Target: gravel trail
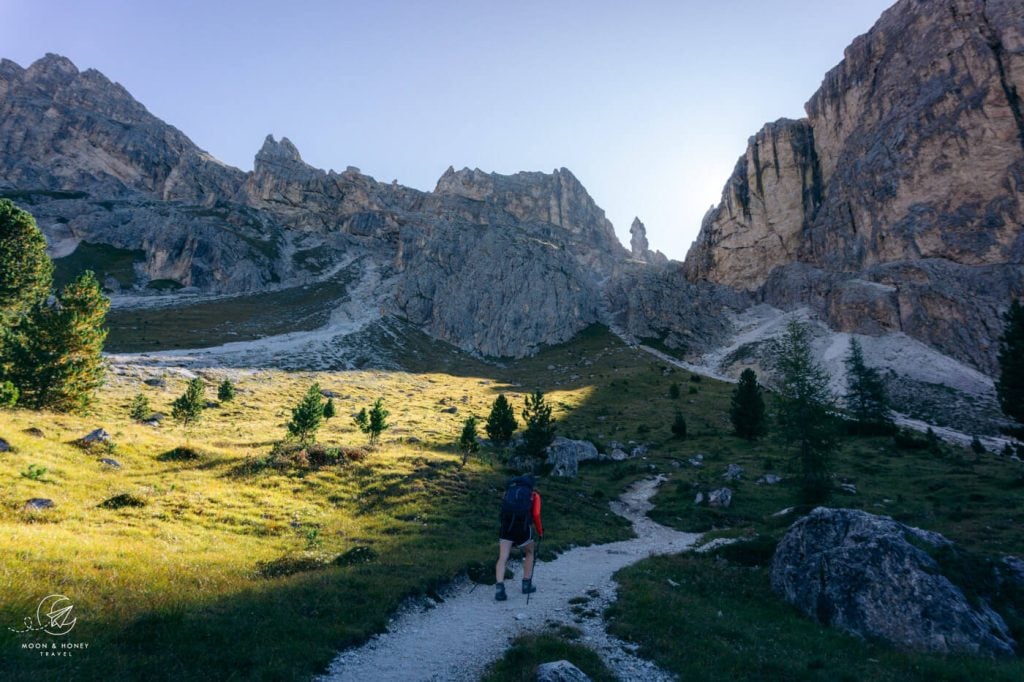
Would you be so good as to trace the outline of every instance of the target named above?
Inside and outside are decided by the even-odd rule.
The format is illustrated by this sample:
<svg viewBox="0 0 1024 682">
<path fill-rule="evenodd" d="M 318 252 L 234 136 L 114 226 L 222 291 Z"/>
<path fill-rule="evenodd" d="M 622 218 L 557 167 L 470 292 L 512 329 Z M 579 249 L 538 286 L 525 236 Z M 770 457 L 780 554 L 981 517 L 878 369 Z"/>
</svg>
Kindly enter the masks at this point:
<svg viewBox="0 0 1024 682">
<path fill-rule="evenodd" d="M 517 569 L 515 580 L 505 580 L 510 600 L 504 603 L 493 601 L 493 587 L 482 585 L 475 589 L 465 580 L 452 585 L 439 603 L 412 605 L 396 616 L 387 632 L 375 637 L 361 647 L 340 652 L 321 682 L 396 680 L 476 681 L 489 664 L 501 657 L 513 639 L 524 632 L 541 630 L 550 624 L 567 624 L 583 630 L 582 643 L 596 650 L 621 680 L 670 680 L 674 678 L 650 662 L 634 656 L 629 645 L 605 633 L 600 613 L 614 600 L 616 585 L 611 576 L 621 568 L 653 555 L 677 553 L 691 548 L 700 535 L 679 532 L 657 524 L 645 515 L 653 506 L 650 501 L 663 477 L 635 482 L 612 507 L 612 511 L 632 521 L 636 539 L 571 549 L 552 561 L 539 562 L 534 577 L 539 591 L 531 596 L 529 605 L 519 590 L 521 571 Z M 568 601 L 576 596 L 591 598 L 585 608 L 593 613 L 578 623 Z"/>
</svg>

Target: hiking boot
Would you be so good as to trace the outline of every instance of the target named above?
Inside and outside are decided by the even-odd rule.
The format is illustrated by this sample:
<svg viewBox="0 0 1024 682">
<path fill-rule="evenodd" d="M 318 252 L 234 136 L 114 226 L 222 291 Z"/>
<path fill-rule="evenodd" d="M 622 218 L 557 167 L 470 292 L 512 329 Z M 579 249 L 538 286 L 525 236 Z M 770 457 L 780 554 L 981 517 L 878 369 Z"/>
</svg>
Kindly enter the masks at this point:
<svg viewBox="0 0 1024 682">
<path fill-rule="evenodd" d="M 527 594 L 533 593 L 537 591 L 537 589 L 532 583 L 532 579 L 523 579 L 522 584 L 522 593 Z"/>
<path fill-rule="evenodd" d="M 504 583 L 496 583 L 495 601 L 507 601 L 507 595 L 505 589 Z"/>
</svg>

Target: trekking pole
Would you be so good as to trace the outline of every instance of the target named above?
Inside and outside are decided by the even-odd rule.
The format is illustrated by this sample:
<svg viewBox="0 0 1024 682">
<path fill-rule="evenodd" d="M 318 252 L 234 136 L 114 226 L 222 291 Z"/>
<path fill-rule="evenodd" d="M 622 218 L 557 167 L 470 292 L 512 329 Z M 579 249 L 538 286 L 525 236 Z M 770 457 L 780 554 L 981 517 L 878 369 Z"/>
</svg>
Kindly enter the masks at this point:
<svg viewBox="0 0 1024 682">
<path fill-rule="evenodd" d="M 539 557 L 541 541 L 543 536 L 539 536 L 537 541 L 537 545 L 535 551 L 535 559 L 531 576 L 531 583 L 535 579 L 537 567 L 539 562 Z M 527 605 L 529 605 L 530 599 L 532 593 L 527 593 Z"/>
</svg>

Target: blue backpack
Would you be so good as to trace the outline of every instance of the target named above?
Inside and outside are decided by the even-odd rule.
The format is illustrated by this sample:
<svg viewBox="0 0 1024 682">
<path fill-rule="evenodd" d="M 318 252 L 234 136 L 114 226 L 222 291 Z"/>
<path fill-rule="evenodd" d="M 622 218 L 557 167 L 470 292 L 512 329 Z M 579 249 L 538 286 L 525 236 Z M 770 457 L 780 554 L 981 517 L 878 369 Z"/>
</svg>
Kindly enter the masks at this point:
<svg viewBox="0 0 1024 682">
<path fill-rule="evenodd" d="M 532 511 L 532 496 L 535 482 L 531 476 L 520 476 L 511 479 L 508 483 L 502 500 L 501 509 L 501 515 L 522 515 L 528 518 Z"/>
</svg>

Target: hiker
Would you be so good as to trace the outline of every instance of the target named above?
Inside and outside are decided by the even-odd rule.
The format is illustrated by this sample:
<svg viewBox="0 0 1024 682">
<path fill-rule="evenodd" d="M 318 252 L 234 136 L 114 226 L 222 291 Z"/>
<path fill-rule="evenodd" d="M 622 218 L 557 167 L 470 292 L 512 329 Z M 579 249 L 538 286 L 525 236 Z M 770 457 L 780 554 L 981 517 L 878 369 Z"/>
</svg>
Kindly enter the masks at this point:
<svg viewBox="0 0 1024 682">
<path fill-rule="evenodd" d="M 535 480 L 532 475 L 514 477 L 508 482 L 501 506 L 499 538 L 499 556 L 496 566 L 496 587 L 495 600 L 504 602 L 507 598 L 504 583 L 505 566 L 513 546 L 523 549 L 524 554 L 522 592 L 528 594 L 535 592 L 536 588 L 532 583 L 535 554 L 532 534 L 531 521 L 539 537 L 543 538 L 543 528 L 541 520 L 541 497 L 534 489 Z"/>
</svg>

